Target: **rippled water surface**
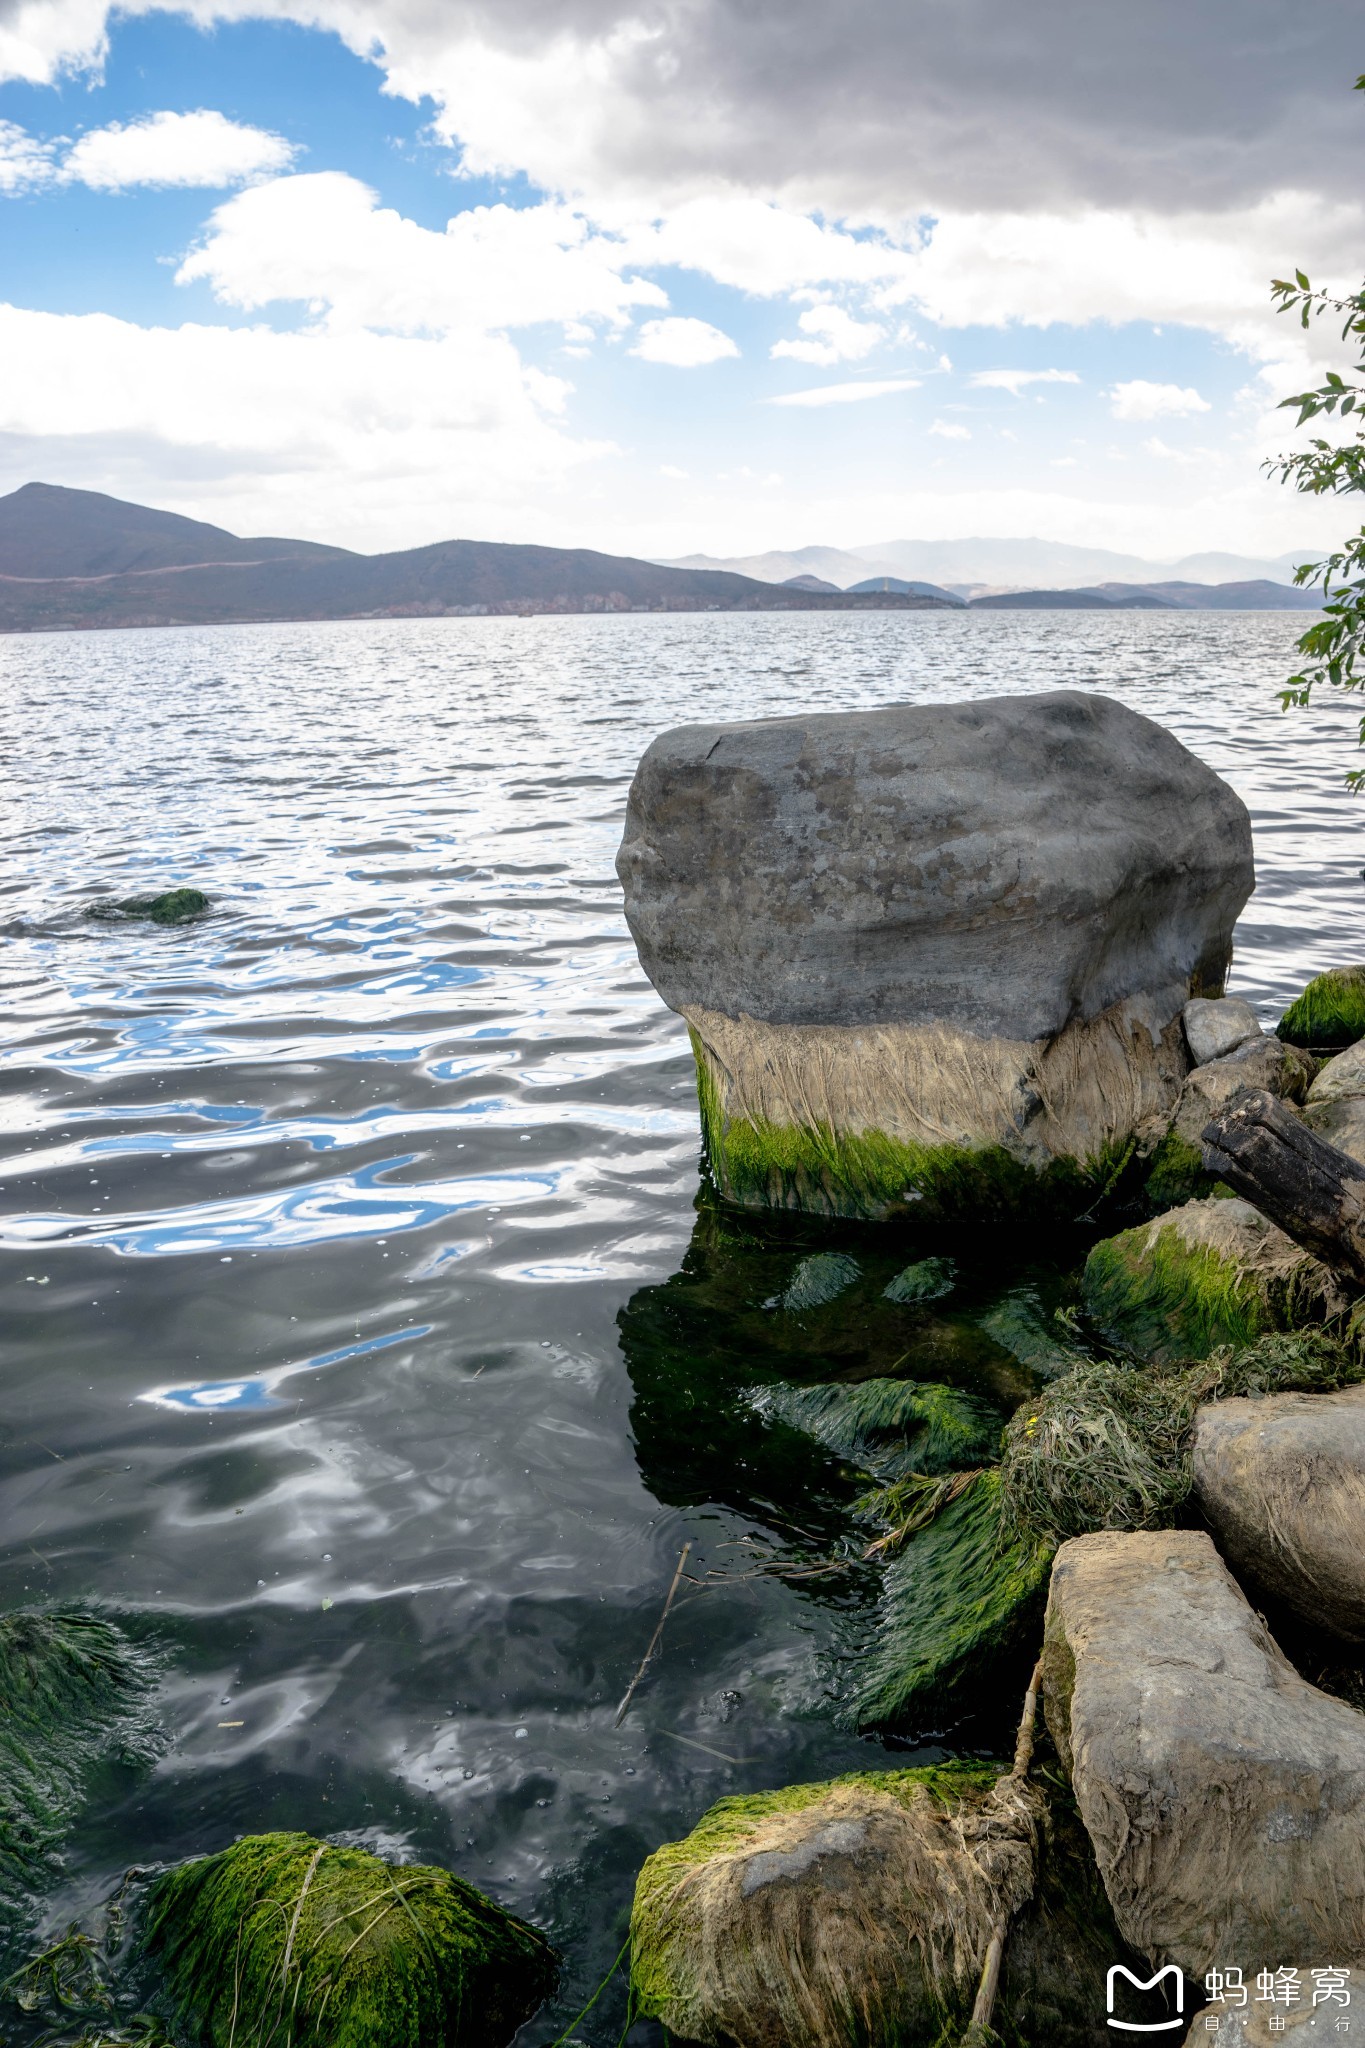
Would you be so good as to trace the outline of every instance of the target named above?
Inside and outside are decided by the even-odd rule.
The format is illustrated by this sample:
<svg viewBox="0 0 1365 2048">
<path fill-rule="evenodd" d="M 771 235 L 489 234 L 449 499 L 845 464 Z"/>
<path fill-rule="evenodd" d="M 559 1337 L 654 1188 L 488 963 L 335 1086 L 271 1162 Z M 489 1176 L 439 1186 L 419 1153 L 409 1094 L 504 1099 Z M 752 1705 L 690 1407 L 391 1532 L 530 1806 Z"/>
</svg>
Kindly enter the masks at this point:
<svg viewBox="0 0 1365 2048">
<path fill-rule="evenodd" d="M 130 1860 L 178 1857 L 272 1825 L 355 1832 L 378 1847 L 445 1862 L 550 1929 L 570 1957 L 564 1997 L 523 2039 L 549 2041 L 611 1964 L 639 1861 L 720 1795 L 869 1764 L 882 1747 L 838 1731 L 831 1708 L 864 1619 L 852 1582 L 779 1580 L 755 1570 L 767 1553 L 819 1557 L 843 1508 L 840 1471 L 756 1423 L 741 1394 L 772 1374 L 875 1369 L 898 1332 L 779 1331 L 761 1307 L 814 1237 L 739 1224 L 700 1207 L 696 1099 L 685 1033 L 639 972 L 612 868 L 630 773 L 651 735 L 672 723 L 1068 686 L 1105 689 L 1166 723 L 1239 788 L 1255 818 L 1260 885 L 1241 925 L 1233 983 L 1272 1019 L 1311 971 L 1362 955 L 1361 814 L 1341 789 L 1353 732 L 1340 707 L 1282 717 L 1273 698 L 1302 622 L 1285 615 L 895 614 L 409 621 L 2 639 L 4 1203 L 0 1240 L 0 1604 L 96 1597 L 168 1648 L 165 1761 L 92 1808 L 76 1836 L 54 1920 L 98 1896 Z M 989 1284 L 965 1264 L 958 1324 L 933 1340 L 1007 1408 L 1031 1382 L 1006 1345 L 966 1339 L 1013 1254 L 994 1243 Z M 212 913 L 181 929 L 86 918 L 91 901 L 178 884 L 204 889 Z M 689 1568 L 663 1644 L 622 1726 L 612 1723 L 688 1539 Z M 989 1747 L 995 1710 L 985 1701 L 944 1742 Z M 615 2041 L 623 2007 L 610 1993 L 579 2037 Z M 852 1246 L 872 1269 L 907 1256 L 871 1231 Z M 1009 1283 L 1049 1289 L 1022 1246 Z"/>
</svg>

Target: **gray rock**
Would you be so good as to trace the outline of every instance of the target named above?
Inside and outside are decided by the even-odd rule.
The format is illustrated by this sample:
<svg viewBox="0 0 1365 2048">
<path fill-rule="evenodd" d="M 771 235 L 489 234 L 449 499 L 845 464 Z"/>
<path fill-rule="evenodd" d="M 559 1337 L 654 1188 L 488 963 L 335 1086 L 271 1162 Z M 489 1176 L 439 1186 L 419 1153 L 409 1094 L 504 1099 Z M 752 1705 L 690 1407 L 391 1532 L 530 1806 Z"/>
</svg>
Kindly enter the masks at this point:
<svg viewBox="0 0 1365 2048">
<path fill-rule="evenodd" d="M 1228 997 L 1214 999 L 1198 997 L 1186 1004 L 1183 1015 L 1186 1039 L 1195 1067 L 1223 1057 L 1262 1035 L 1262 1028 L 1251 1005 L 1242 998 Z"/>
<path fill-rule="evenodd" d="M 692 1027 L 708 1153 L 725 1193 L 748 1202 L 879 1217 L 918 1202 L 976 1207 L 1019 1196 L 1001 1162 L 1039 1175 L 1061 1161 L 1103 1178 L 1136 1130 L 1163 1127 L 1189 1063 L 1179 1016 L 1192 994 L 1219 995 L 1230 955 L 1232 925 L 1253 884 L 1249 817 L 1233 791 L 1159 726 L 1105 697 L 1069 692 L 678 729 L 654 741 L 636 771 L 618 863 L 630 927 L 653 985 Z"/>
<path fill-rule="evenodd" d="M 1363 1038 L 1323 1064 L 1309 1091 L 1304 1114 L 1305 1120 L 1320 1136 L 1361 1163 L 1365 1163 L 1365 1042 Z"/>
<path fill-rule="evenodd" d="M 1365 1961 L 1365 1717 L 1303 1681 L 1291 1667 L 1201 1531 L 1085 1535 L 1062 1546 L 1054 1566 L 1045 1631 L 1044 1684 L 1048 1725 L 1071 1780 L 1119 1929 L 1135 1950 L 1162 1964 L 1174 1962 L 1201 1985 L 1209 1968 L 1236 1964 L 1251 1984 L 1262 1967 L 1338 1965 L 1359 1971 Z"/>
<path fill-rule="evenodd" d="M 1309 1621 L 1353 1642 L 1365 1641 L 1365 1386 L 1329 1393 L 1292 1393 L 1257 1399 L 1236 1398 L 1208 1404 L 1197 1413 L 1193 1441 L 1194 1485 L 1199 1504 L 1231 1566 L 1260 1590 L 1281 1599 Z"/>
<path fill-rule="evenodd" d="M 1298 1048 L 1263 1034 L 1231 1053 L 1195 1067 L 1185 1081 L 1171 1126 L 1173 1134 L 1199 1148 L 1203 1130 L 1212 1115 L 1237 1093 L 1246 1088 L 1261 1088 L 1296 1105 L 1304 1103 L 1315 1071 L 1313 1059 Z"/>
<path fill-rule="evenodd" d="M 1249 815 L 1234 791 L 1160 726 L 1104 695 L 1057 693 L 676 728 L 651 743 L 634 777 L 618 864 L 628 921 L 646 972 L 669 1006 L 786 1024 L 948 1023 L 979 1035 L 1038 1040 L 1135 994 L 1161 994 L 1181 1007 L 1192 993 L 1220 994 L 1230 955 L 1232 926 L 1254 883 Z"/>
</svg>

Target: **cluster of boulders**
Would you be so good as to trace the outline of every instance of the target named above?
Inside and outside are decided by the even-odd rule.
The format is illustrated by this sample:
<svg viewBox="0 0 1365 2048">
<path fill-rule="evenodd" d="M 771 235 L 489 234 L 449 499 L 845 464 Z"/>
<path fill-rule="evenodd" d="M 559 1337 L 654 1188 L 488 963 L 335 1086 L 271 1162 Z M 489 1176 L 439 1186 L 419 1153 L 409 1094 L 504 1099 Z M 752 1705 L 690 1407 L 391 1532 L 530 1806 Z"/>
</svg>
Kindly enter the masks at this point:
<svg viewBox="0 0 1365 2048">
<path fill-rule="evenodd" d="M 1268 1036 L 1249 1003 L 1223 993 L 1233 922 L 1252 887 L 1249 824 L 1235 795 L 1161 729 L 1106 699 L 1072 694 L 680 730 L 657 741 L 640 765 L 619 865 L 642 962 L 693 1032 L 707 1161 L 723 1196 L 747 1204 L 867 1217 L 982 1215 L 1023 1197 L 1145 1202 L 1146 1216 L 1092 1246 L 1080 1288 L 1094 1359 L 1081 1464 L 1099 1472 L 1122 1432 L 1171 1392 L 1167 1454 L 1184 1475 L 1141 1520 L 1143 1497 L 1056 1548 L 1046 1602 L 1040 1679 L 1047 1729 L 1069 1791 L 1038 1798 L 1018 1772 L 904 1771 L 725 1802 L 644 1867 L 632 1926 L 639 2005 L 688 2039 L 745 2048 L 820 2048 L 835 2040 L 987 2043 L 997 1987 L 1009 2040 L 1058 2048 L 1140 2030 L 1245 2044 L 1333 2030 L 1350 1996 L 1365 2034 L 1365 1714 L 1299 1674 L 1252 1601 L 1338 1646 L 1365 1643 L 1365 1383 L 1358 1264 L 1334 1262 L 1323 1227 L 1294 1231 L 1225 1183 L 1206 1131 L 1253 1090 L 1336 1150 L 1347 1226 L 1365 1240 L 1365 991 L 1365 967 L 1320 975 Z M 1341 1364 L 1337 1375 L 1268 1382 L 1329 1391 L 1262 1392 L 1247 1351 L 1310 1329 Z M 1170 1965 L 1187 1983 L 1165 2010 L 1116 2019 L 1111 1964 L 1135 1987 Z M 1107 1378 L 1151 1381 L 1143 1404 L 1094 1418 Z M 1053 1938 L 1054 2009 L 1037 2005 L 1039 1925 Z M 1042 1421 L 1043 1402 L 1010 1426 L 1020 1445 Z"/>
</svg>

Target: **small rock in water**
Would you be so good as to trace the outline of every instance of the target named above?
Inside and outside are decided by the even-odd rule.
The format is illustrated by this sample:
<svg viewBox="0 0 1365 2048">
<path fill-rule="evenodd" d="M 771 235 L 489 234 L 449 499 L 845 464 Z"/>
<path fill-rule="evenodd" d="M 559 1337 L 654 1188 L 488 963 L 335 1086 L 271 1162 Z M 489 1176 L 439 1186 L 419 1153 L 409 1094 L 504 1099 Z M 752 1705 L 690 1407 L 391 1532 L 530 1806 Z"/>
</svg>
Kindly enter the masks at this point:
<svg viewBox="0 0 1365 2048">
<path fill-rule="evenodd" d="M 819 1307 L 835 1299 L 855 1283 L 860 1276 L 860 1268 L 852 1257 L 839 1253 L 815 1253 L 800 1262 L 780 1297 L 781 1308 L 797 1312 Z"/>
<path fill-rule="evenodd" d="M 121 917 L 142 917 L 158 924 L 174 924 L 187 921 L 209 908 L 207 896 L 195 888 L 182 887 L 156 895 L 104 901 L 90 906 L 86 915 L 105 920 Z"/>
<path fill-rule="evenodd" d="M 1285 1013 L 1276 1029 L 1279 1037 L 1293 1044 L 1323 1049 L 1348 1046 L 1365 1037 L 1365 965 L 1353 965 L 1330 970 L 1314 978 Z"/>
<path fill-rule="evenodd" d="M 900 1305 L 928 1302 L 945 1296 L 953 1290 L 956 1278 L 956 1264 L 949 1258 L 929 1258 L 907 1266 L 898 1273 L 884 1290 L 884 1299 Z"/>
</svg>

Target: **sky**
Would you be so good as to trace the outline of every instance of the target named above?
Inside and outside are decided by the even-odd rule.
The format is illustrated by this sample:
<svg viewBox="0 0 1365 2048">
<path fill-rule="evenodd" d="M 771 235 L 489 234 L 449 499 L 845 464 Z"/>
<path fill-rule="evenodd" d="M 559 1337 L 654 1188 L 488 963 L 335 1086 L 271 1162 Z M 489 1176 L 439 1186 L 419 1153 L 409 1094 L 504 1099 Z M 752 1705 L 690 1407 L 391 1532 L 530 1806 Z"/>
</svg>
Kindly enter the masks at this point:
<svg viewBox="0 0 1365 2048">
<path fill-rule="evenodd" d="M 1295 270 L 1353 289 L 1365 267 L 1365 95 L 1350 89 L 1365 60 L 1356 0 L 839 0 L 149 0 L 0 0 L 0 491 L 37 478 L 153 503 L 247 533 L 290 534 L 375 551 L 464 535 L 660 556 L 991 534 L 1103 545 L 1164 561 L 1211 548 L 1269 556 L 1327 546 L 1349 525 L 1340 506 L 1301 499 L 1266 478 L 1263 461 L 1296 439 L 1279 401 L 1343 360 L 1330 330 L 1304 331 L 1270 307 L 1269 280 Z"/>
</svg>

